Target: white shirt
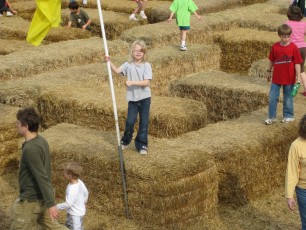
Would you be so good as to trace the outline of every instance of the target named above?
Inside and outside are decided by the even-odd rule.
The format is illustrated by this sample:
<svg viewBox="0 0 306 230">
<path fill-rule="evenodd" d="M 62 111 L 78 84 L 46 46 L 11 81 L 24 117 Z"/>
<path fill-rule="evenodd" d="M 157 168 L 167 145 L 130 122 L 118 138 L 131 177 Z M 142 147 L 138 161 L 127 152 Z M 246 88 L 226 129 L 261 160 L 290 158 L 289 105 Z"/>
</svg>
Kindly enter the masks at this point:
<svg viewBox="0 0 306 230">
<path fill-rule="evenodd" d="M 63 203 L 57 204 L 57 209 L 62 210 L 66 209 L 68 213 L 72 215 L 79 216 L 84 216 L 86 212 L 86 209 L 85 204 L 87 203 L 88 197 L 88 191 L 84 183 L 79 179 L 78 178 L 78 182 L 74 184 L 68 184 L 67 188 L 66 189 L 66 201 Z"/>
</svg>

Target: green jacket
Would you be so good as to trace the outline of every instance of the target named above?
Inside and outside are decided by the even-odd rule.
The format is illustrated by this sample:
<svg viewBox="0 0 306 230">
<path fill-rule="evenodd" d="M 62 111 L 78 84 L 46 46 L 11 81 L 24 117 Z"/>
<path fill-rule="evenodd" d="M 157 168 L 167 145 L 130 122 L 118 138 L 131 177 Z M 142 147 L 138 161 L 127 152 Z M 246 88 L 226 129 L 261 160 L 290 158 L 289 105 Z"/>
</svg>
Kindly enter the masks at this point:
<svg viewBox="0 0 306 230">
<path fill-rule="evenodd" d="M 22 147 L 22 153 L 20 163 L 19 178 L 20 198 L 30 200 L 42 200 L 48 209 L 49 208 L 55 205 L 54 189 L 51 183 L 51 158 L 49 150 L 49 146 L 46 140 L 41 136 L 37 134 L 37 137 L 25 142 Z"/>
</svg>

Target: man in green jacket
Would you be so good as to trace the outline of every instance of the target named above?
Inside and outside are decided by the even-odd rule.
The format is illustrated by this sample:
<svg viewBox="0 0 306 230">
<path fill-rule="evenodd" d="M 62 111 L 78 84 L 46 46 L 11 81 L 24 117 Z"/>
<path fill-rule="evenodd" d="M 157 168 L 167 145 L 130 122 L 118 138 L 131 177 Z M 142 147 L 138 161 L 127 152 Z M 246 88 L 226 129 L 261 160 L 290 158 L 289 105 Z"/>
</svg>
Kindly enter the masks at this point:
<svg viewBox="0 0 306 230">
<path fill-rule="evenodd" d="M 18 133 L 26 139 L 22 146 L 22 152 L 20 161 L 19 178 L 19 197 L 15 202 L 12 208 L 13 220 L 10 230 L 25 229 L 32 230 L 40 226 L 44 229 L 68 229 L 60 224 L 55 220 L 58 218 L 58 212 L 55 203 L 54 189 L 51 183 L 51 158 L 47 141 L 43 137 L 38 134 L 38 129 L 40 121 L 40 117 L 34 108 L 26 108 L 18 111 L 17 116 L 16 128 Z"/>
</svg>

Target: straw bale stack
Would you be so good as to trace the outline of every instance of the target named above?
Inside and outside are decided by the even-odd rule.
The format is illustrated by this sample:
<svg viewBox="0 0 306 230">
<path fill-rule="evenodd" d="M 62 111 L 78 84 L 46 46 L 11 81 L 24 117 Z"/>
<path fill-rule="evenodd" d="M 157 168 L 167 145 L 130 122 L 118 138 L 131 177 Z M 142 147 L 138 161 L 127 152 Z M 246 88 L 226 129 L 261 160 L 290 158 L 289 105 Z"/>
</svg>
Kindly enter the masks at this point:
<svg viewBox="0 0 306 230">
<path fill-rule="evenodd" d="M 97 84 L 83 84 L 79 85 L 74 84 L 52 90 L 38 98 L 37 105 L 43 117 L 44 128 L 60 123 L 65 122 L 102 130 L 114 130 L 113 113 L 113 108 L 110 90 L 110 87 L 106 84 L 101 85 Z M 152 96 L 149 131 L 150 134 L 159 137 L 174 137 L 184 133 L 204 127 L 206 124 L 206 109 L 203 103 L 187 99 L 153 96 Z M 123 131 L 125 124 L 127 107 L 127 103 L 125 99 L 125 89 L 116 89 L 116 96 L 118 108 L 118 114 L 120 126 Z"/>
<path fill-rule="evenodd" d="M 0 47 L 0 55 L 6 55 L 12 53 L 21 49 L 28 49 L 32 47 L 30 44 L 25 41 L 14 40 L 8 39 L 0 39 L 1 46 Z"/>
<path fill-rule="evenodd" d="M 1 18 L 0 27 L 0 39 L 9 39 L 24 40 L 26 36 L 28 28 L 29 28 L 30 22 L 27 21 L 20 17 L 16 16 L 12 17 L 3 17 Z"/>
<path fill-rule="evenodd" d="M 15 126 L 16 120 L 16 114 L 19 108 L 17 107 L 0 104 L 0 118 L 1 116 L 0 125 L 0 142 L 11 140 L 17 138 L 16 125 Z"/>
<path fill-rule="evenodd" d="M 147 24 L 147 20 L 132 21 L 128 20 L 129 15 L 128 14 L 109 11 L 103 11 L 103 15 L 105 31 L 108 40 L 113 40 L 120 36 L 123 31 L 130 28 L 142 25 Z M 92 21 L 91 26 L 91 34 L 97 36 L 101 36 L 101 29 L 99 16 L 98 11 L 97 9 L 90 9 L 86 8 L 85 10 L 89 17 Z M 63 9 L 62 12 L 62 25 L 65 26 L 68 24 L 70 12 L 68 9 Z"/>
<path fill-rule="evenodd" d="M 6 141 L 1 141 L 0 144 L 0 175 L 1 175 L 18 170 L 19 161 L 18 157 L 20 156 L 19 150 L 20 152 L 20 147 L 18 139 L 17 138 L 12 140 Z"/>
<path fill-rule="evenodd" d="M 238 29 L 232 29 L 229 31 L 219 33 L 214 37 L 214 41 L 220 45 L 222 51 L 221 54 L 222 54 L 220 63 L 221 69 L 222 69 L 228 72 L 244 72 L 248 70 L 253 62 L 254 61 L 267 57 L 271 48 L 271 45 L 275 43 L 278 39 L 277 33 L 273 32 L 260 31 L 256 30 L 248 29 L 236 28 Z M 236 35 L 239 34 L 239 36 Z"/>
<path fill-rule="evenodd" d="M 266 71 L 268 67 L 269 63 L 269 62 L 268 58 L 264 59 L 263 59 L 256 61 L 253 62 L 250 69 L 249 68 L 248 76 L 252 77 L 261 78 L 265 78 L 266 76 Z"/>
<path fill-rule="evenodd" d="M 232 75 L 217 71 L 208 71 L 189 76 L 183 79 L 178 80 L 171 83 L 170 90 L 173 95 L 182 97 L 191 98 L 204 102 L 207 107 L 209 121 L 215 122 L 230 119 L 237 118 L 244 113 L 257 110 L 262 107 L 268 105 L 268 94 L 269 88 L 265 81 L 261 79 L 247 78 L 237 75 Z"/>
<path fill-rule="evenodd" d="M 210 154 L 191 152 L 186 148 L 167 145 L 167 141 L 162 139 L 150 145 L 149 155 L 143 157 L 139 156 L 135 151 L 127 150 L 125 154 L 125 160 L 129 205 L 132 219 L 154 225 L 170 226 L 174 227 L 193 222 L 204 214 L 208 216 L 216 211 L 217 197 L 217 184 L 218 178 L 214 161 Z M 83 179 L 91 192 L 92 202 L 96 204 L 95 208 L 119 215 L 123 215 L 124 209 L 122 197 L 121 181 L 116 150 L 115 133 L 97 131 L 66 124 L 61 124 L 46 130 L 43 134 L 49 142 L 52 152 L 54 174 L 54 183 L 58 192 L 63 189 L 64 180 L 61 176 L 64 163 L 73 160 L 79 162 L 84 168 Z"/>
<path fill-rule="evenodd" d="M 103 59 L 103 50 L 101 50 L 102 42 L 100 38 L 90 38 L 88 39 L 83 39 L 70 41 L 66 41 L 54 44 L 48 44 L 50 45 L 36 47 L 30 50 L 17 51 L 12 54 L 3 56 L 0 65 L 0 78 L 1 80 L 25 77 L 43 72 L 62 68 L 72 66 L 82 65 L 94 62 L 97 62 Z M 115 41 L 109 42 L 110 49 L 117 50 L 116 55 L 120 55 L 122 51 L 125 53 L 127 49 L 127 45 L 124 41 Z"/>
</svg>

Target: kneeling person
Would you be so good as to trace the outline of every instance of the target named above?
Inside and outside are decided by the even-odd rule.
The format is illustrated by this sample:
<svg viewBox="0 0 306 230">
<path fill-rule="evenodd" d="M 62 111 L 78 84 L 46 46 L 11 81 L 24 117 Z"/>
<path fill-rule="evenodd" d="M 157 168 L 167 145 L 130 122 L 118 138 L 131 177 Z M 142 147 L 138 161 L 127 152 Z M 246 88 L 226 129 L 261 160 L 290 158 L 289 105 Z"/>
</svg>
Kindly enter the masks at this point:
<svg viewBox="0 0 306 230">
<path fill-rule="evenodd" d="M 72 27 L 70 26 L 74 25 L 79 28 L 88 30 L 89 31 L 91 30 L 90 26 L 91 20 L 88 15 L 84 10 L 80 8 L 77 2 L 70 2 L 68 6 L 68 7 L 70 10 L 71 11 L 69 21 L 67 27 Z"/>
</svg>

